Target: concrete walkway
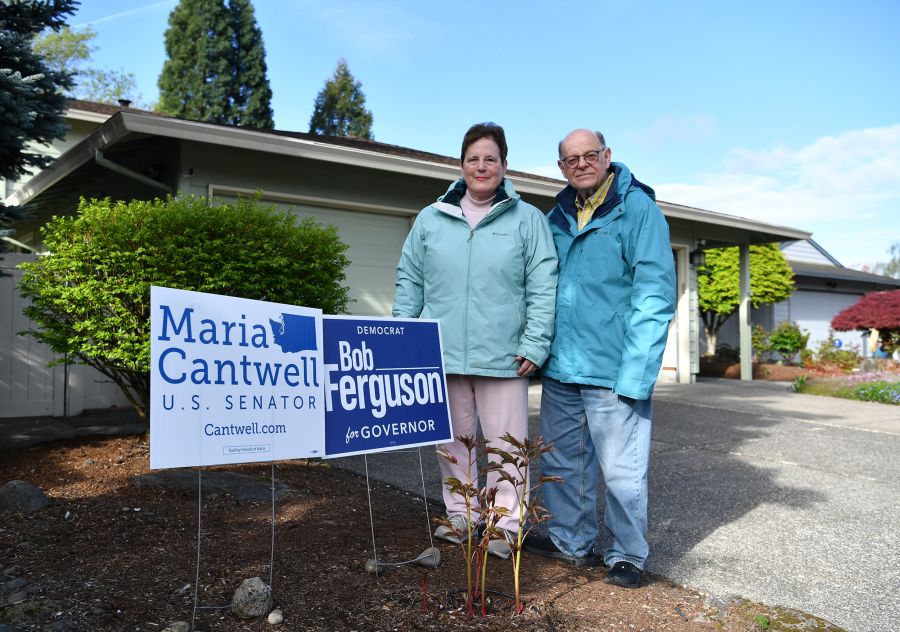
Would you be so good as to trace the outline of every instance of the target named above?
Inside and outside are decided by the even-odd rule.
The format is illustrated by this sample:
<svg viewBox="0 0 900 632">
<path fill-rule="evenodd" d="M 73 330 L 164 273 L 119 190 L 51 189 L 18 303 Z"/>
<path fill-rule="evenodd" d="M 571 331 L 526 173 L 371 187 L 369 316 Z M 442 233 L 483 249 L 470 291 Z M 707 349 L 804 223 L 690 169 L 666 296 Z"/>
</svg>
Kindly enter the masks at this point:
<svg viewBox="0 0 900 632">
<path fill-rule="evenodd" d="M 11 449 L 24 447 L 38 443 L 79 436 L 98 435 L 124 435 L 145 433 L 147 428 L 131 407 L 107 409 L 87 410 L 81 415 L 70 417 L 52 417 L 48 416 L 34 417 L 0 418 L 0 449 Z"/>
<path fill-rule="evenodd" d="M 718 596 L 737 595 L 761 602 L 799 609 L 829 620 L 848 630 L 882 632 L 900 628 L 900 407 L 788 393 L 786 383 L 704 380 L 692 385 L 659 385 L 654 396 L 654 421 L 650 473 L 650 555 L 646 570 Z M 370 476 L 420 496 L 422 488 L 417 454 L 376 454 L 368 457 Z M 430 497 L 439 497 L 441 489 L 436 457 L 430 448 L 422 450 L 426 487 Z M 530 433 L 538 433 L 540 385 L 530 388 Z M 363 457 L 332 460 L 332 464 L 363 473 Z M 596 543 L 603 550 L 611 541 L 605 531 Z M 602 520 L 603 502 L 597 510 Z"/>
</svg>

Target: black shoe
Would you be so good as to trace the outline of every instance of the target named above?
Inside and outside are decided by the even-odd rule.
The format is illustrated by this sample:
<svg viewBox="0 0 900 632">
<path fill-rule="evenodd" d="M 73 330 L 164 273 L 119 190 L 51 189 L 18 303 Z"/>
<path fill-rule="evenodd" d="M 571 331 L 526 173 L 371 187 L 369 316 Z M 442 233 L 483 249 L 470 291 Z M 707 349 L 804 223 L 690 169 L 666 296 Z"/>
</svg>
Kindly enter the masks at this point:
<svg viewBox="0 0 900 632">
<path fill-rule="evenodd" d="M 634 565 L 629 562 L 621 561 L 615 563 L 608 573 L 605 579 L 605 583 L 625 588 L 638 588 L 641 583 L 641 571 Z"/>
<path fill-rule="evenodd" d="M 575 566 L 596 566 L 597 559 L 592 549 L 588 554 L 582 557 L 571 556 L 559 550 L 558 548 L 549 537 L 526 537 L 523 543 L 523 548 L 527 551 L 549 558 L 561 560 Z"/>
</svg>

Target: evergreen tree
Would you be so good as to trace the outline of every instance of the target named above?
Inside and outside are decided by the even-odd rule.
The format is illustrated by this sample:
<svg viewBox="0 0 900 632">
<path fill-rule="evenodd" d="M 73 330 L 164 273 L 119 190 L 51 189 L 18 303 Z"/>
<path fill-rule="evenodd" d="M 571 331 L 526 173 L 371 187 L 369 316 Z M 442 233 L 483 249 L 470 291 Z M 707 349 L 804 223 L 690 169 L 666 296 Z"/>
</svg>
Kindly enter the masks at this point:
<svg viewBox="0 0 900 632">
<path fill-rule="evenodd" d="M 261 128 L 273 128 L 274 124 L 271 104 L 272 92 L 266 75 L 267 71 L 262 33 L 256 23 L 253 7 L 249 0 L 230 0 L 229 7 L 232 18 L 232 28 L 234 36 L 233 50 L 234 54 L 233 67 L 234 78 L 232 84 L 232 123 Z"/>
<path fill-rule="evenodd" d="M 232 47 L 233 34 L 230 16 L 222 0 L 181 0 L 169 16 L 169 27 L 165 34 L 165 47 L 168 58 L 165 62 L 158 83 L 160 91 L 160 110 L 178 117 L 217 123 L 227 123 L 231 108 L 228 95 L 231 81 Z"/>
<path fill-rule="evenodd" d="M 349 70 L 345 61 L 342 57 L 338 62 L 333 76 L 327 80 L 324 87 L 319 93 L 315 101 L 315 108 L 310 123 L 310 133 L 338 136 L 352 136 L 369 139 L 374 139 L 371 129 L 374 117 L 370 111 L 365 109 L 365 97 L 361 89 L 361 83 L 355 80 Z"/>
<path fill-rule="evenodd" d="M 53 161 L 51 157 L 26 149 L 29 142 L 49 145 L 53 140 L 63 138 L 68 128 L 61 114 L 68 104 L 62 90 L 71 89 L 73 82 L 69 73 L 48 68 L 43 58 L 32 50 L 32 42 L 35 35 L 47 27 L 57 30 L 63 27 L 65 14 L 72 14 L 77 3 L 72 0 L 21 0 L 0 3 L 0 114 L 0 178 L 16 181 L 26 175 L 30 167 L 43 168 Z M 24 210 L 19 207 L 6 207 L 0 204 L 0 235 L 6 235 L 10 224 L 24 218 Z"/>
<path fill-rule="evenodd" d="M 266 75 L 265 56 L 261 32 L 257 26 L 250 0 L 231 0 L 226 8 L 224 0 L 182 0 L 169 16 L 169 27 L 164 35 L 167 58 L 158 82 L 160 90 L 159 110 L 180 117 L 217 123 L 272 127 L 271 92 Z"/>
</svg>

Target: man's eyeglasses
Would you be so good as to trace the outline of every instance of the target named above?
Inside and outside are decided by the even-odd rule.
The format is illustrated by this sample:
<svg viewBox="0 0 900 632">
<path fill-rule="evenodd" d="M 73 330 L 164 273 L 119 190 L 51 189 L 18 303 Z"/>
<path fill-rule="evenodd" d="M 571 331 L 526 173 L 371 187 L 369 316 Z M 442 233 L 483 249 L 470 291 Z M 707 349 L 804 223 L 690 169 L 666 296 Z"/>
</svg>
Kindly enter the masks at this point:
<svg viewBox="0 0 900 632">
<path fill-rule="evenodd" d="M 581 157 L 583 157 L 587 165 L 591 165 L 596 163 L 599 161 L 600 157 L 606 150 L 605 149 L 600 151 L 589 151 L 582 155 L 574 155 L 563 158 L 562 161 L 568 168 L 574 169 L 579 165 Z"/>
</svg>

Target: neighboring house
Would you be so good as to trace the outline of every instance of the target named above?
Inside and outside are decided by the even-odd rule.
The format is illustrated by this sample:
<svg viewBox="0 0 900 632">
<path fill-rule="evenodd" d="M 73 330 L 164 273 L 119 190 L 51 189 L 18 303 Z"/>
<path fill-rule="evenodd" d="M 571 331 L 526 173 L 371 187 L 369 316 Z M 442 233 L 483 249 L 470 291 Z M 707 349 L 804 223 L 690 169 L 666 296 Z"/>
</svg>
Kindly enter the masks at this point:
<svg viewBox="0 0 900 632">
<path fill-rule="evenodd" d="M 808 348 L 815 351 L 821 342 L 828 339 L 832 319 L 843 309 L 854 304 L 865 294 L 875 291 L 900 289 L 900 280 L 845 267 L 813 239 L 782 242 L 779 247 L 785 255 L 794 273 L 795 291 L 791 297 L 781 302 L 752 310 L 751 318 L 753 325 L 761 324 L 768 332 L 783 320 L 797 323 L 802 331 L 810 333 Z M 867 348 L 867 335 L 860 332 L 835 332 L 835 338 L 843 348 L 857 349 L 867 355 L 871 355 Z M 718 341 L 733 347 L 738 347 L 737 319 L 733 316 L 722 327 Z M 705 351 L 705 336 L 700 350 Z"/>
<path fill-rule="evenodd" d="M 34 204 L 35 219 L 18 225 L 14 239 L 24 247 L 19 250 L 43 251 L 39 229 L 54 216 L 75 213 L 80 198 L 149 199 L 168 194 L 190 194 L 228 201 L 260 191 L 264 200 L 299 215 L 335 225 L 348 248 L 346 255 L 351 262 L 347 274 L 354 315 L 390 316 L 396 269 L 404 241 L 418 212 L 442 194 L 459 173 L 458 159 L 368 140 L 272 130 L 260 130 L 190 121 L 114 106 L 72 101 L 67 116 L 79 122 L 77 143 L 67 138 L 65 150 L 52 166 L 16 188 L 6 204 Z M 706 248 L 808 239 L 807 232 L 660 201 L 661 208 L 669 224 L 677 278 L 677 307 L 659 379 L 687 383 L 699 372 L 700 342 L 696 272 L 688 254 L 702 243 Z M 66 413 L 76 415 L 85 400 L 94 407 L 124 401 L 111 395 L 86 395 L 99 378 L 83 367 L 72 368 L 61 378 L 42 373 L 42 352 L 26 339 L 11 337 L 11 323 L 22 312 L 11 306 L 0 310 L 0 415 L 39 414 L 60 410 L 60 396 L 53 393 L 54 378 L 67 386 Z M 507 175 L 524 200 L 547 212 L 555 205 L 555 196 L 566 182 L 510 170 Z"/>
</svg>

